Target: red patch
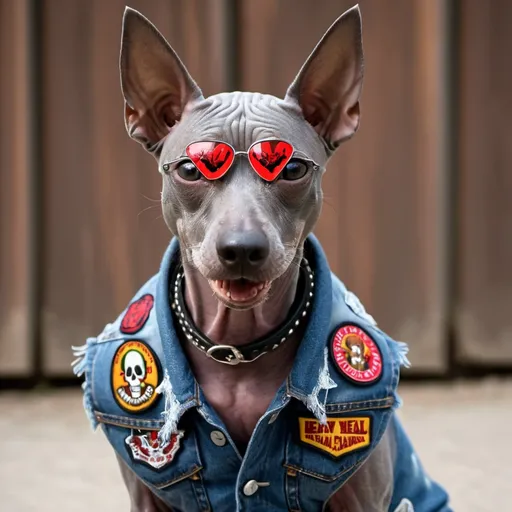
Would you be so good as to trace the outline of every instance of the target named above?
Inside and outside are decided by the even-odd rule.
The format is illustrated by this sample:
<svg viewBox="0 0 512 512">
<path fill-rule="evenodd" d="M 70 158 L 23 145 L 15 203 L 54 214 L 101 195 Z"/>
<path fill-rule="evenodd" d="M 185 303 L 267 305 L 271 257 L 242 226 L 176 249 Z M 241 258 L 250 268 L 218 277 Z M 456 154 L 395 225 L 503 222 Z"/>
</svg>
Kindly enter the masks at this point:
<svg viewBox="0 0 512 512">
<path fill-rule="evenodd" d="M 357 383 L 364 384 L 370 384 L 376 381 L 381 377 L 382 371 L 382 357 L 379 349 L 377 345 L 374 341 L 366 332 L 356 325 L 348 324 L 340 327 L 334 335 L 331 344 L 331 354 L 340 373 L 350 380 Z"/>
<path fill-rule="evenodd" d="M 162 469 L 171 463 L 174 459 L 174 457 L 180 446 L 180 441 L 185 432 L 181 431 L 173 433 L 167 443 L 161 443 L 156 432 L 152 431 L 145 434 L 139 435 L 131 435 L 126 438 L 125 442 L 128 447 L 134 461 L 143 463 L 156 470 Z"/>
<path fill-rule="evenodd" d="M 141 298 L 129 305 L 128 309 L 121 322 L 120 331 L 126 334 L 134 334 L 141 330 L 149 317 L 152 308 L 154 304 L 154 297 L 150 294 L 145 294 Z"/>
</svg>

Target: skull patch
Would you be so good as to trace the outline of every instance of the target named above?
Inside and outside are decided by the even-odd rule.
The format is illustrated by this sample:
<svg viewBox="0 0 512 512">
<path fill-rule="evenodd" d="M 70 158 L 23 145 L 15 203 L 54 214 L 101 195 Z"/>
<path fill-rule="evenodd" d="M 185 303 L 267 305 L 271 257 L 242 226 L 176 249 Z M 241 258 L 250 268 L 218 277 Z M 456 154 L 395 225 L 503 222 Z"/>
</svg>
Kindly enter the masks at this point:
<svg viewBox="0 0 512 512">
<path fill-rule="evenodd" d="M 120 407 L 129 412 L 140 412 L 152 405 L 159 396 L 156 392 L 159 382 L 159 371 L 158 362 L 152 350 L 144 342 L 131 340 L 122 344 L 116 352 L 114 358 L 112 368 L 112 390 L 115 398 Z"/>
</svg>

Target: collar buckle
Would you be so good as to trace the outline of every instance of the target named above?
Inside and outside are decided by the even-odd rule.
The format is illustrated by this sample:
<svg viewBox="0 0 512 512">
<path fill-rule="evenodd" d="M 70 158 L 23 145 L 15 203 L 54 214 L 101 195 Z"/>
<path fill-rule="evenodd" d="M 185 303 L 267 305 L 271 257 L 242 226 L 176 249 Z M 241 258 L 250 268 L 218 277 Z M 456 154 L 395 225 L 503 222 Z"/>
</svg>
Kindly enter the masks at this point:
<svg viewBox="0 0 512 512">
<path fill-rule="evenodd" d="M 243 355 L 236 347 L 228 345 L 215 345 L 206 350 L 206 355 L 211 358 L 220 363 L 231 365 L 237 365 L 242 362 L 251 362 L 244 359 Z M 219 358 L 214 356 L 215 352 L 220 350 L 224 350 L 231 351 L 232 354 L 227 355 L 225 358 Z"/>
</svg>

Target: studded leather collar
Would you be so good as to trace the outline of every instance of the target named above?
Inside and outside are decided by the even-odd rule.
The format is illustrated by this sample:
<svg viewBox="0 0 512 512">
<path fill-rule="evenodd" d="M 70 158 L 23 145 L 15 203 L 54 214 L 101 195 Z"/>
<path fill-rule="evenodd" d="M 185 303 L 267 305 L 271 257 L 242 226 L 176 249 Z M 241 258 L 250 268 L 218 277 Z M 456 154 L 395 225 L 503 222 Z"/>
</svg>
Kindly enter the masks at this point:
<svg viewBox="0 0 512 512">
<path fill-rule="evenodd" d="M 301 272 L 298 289 L 303 291 L 295 300 L 288 319 L 269 335 L 244 345 L 236 346 L 216 344 L 200 331 L 191 318 L 184 301 L 184 274 L 182 266 L 178 265 L 172 281 L 171 296 L 171 306 L 174 312 L 177 322 L 188 341 L 207 356 L 220 363 L 231 365 L 236 365 L 240 363 L 249 363 L 254 361 L 265 354 L 273 351 L 280 347 L 295 331 L 306 318 L 311 307 L 313 297 L 314 275 L 307 260 L 303 258 L 300 268 Z"/>
</svg>

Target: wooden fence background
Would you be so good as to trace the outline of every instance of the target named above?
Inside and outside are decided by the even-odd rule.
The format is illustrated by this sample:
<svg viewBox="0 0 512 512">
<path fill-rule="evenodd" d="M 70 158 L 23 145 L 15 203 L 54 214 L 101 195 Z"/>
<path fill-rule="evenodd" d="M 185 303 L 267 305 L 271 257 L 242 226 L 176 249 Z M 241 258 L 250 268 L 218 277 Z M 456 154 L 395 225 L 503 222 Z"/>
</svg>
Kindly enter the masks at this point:
<svg viewBox="0 0 512 512">
<path fill-rule="evenodd" d="M 362 300 L 386 332 L 410 344 L 414 373 L 452 375 L 469 368 L 497 369 L 512 366 L 512 143 L 512 69 L 507 63 L 512 44 L 512 4 L 506 0 L 361 0 L 366 67 L 361 130 L 333 159 L 325 179 L 326 200 L 317 231 L 335 271 Z M 127 0 L 0 0 L 0 353 L 0 378 L 69 377 L 70 344 L 80 344 L 118 314 L 142 282 L 155 272 L 169 237 L 158 207 L 160 180 L 153 160 L 125 134 L 118 70 L 118 56 L 122 13 Z M 283 94 L 310 51 L 335 18 L 354 3 L 350 0 L 131 0 L 129 4 L 149 17 L 168 38 L 206 94 L 238 89 Z"/>
</svg>

